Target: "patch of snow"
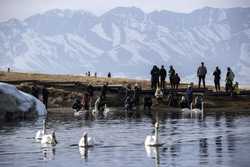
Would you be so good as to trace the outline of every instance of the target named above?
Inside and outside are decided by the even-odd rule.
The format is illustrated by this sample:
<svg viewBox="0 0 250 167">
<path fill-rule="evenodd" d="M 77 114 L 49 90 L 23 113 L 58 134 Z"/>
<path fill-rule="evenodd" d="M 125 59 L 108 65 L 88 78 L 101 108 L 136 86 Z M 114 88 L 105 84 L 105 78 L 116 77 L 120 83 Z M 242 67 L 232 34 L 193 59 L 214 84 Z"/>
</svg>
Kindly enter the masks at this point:
<svg viewBox="0 0 250 167">
<path fill-rule="evenodd" d="M 117 26 L 113 23 L 112 22 L 113 35 L 112 33 L 113 37 L 112 35 L 113 39 L 113 47 L 114 47 L 120 44 L 121 38 L 121 36 L 120 31 L 118 26 Z"/>
<path fill-rule="evenodd" d="M 99 24 L 95 25 L 92 29 L 92 31 L 96 33 L 98 35 L 104 39 L 111 41 L 112 41 L 112 39 L 106 35 L 106 34 L 103 29 L 101 24 Z"/>
<path fill-rule="evenodd" d="M 12 85 L 5 83 L 0 82 L 0 92 L 4 94 L 10 95 L 16 98 L 17 100 L 17 104 L 19 104 L 18 108 L 23 112 L 28 112 L 30 108 L 32 108 L 33 105 L 35 105 L 37 114 L 40 116 L 41 115 L 46 115 L 47 113 L 46 109 L 44 105 L 42 102 L 33 96 L 24 92 L 17 90 L 17 88 L 13 85 Z"/>
</svg>

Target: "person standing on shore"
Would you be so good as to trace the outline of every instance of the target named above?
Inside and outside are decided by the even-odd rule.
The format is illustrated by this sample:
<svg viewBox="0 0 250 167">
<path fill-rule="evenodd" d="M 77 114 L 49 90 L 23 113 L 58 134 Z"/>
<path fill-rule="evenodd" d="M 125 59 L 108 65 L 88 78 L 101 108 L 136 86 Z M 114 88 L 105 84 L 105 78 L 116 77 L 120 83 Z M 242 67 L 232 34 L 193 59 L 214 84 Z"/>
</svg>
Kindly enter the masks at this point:
<svg viewBox="0 0 250 167">
<path fill-rule="evenodd" d="M 169 69 L 170 67 L 168 74 L 169 72 L 169 75 L 170 85 L 173 90 L 174 86 L 175 88 L 174 83 L 175 71 L 172 65 L 170 65 Z"/>
<path fill-rule="evenodd" d="M 214 77 L 214 81 L 216 92 L 220 91 L 220 83 L 221 75 L 221 71 L 218 66 L 217 66 L 214 72 L 213 73 Z"/>
<path fill-rule="evenodd" d="M 165 89 L 165 81 L 167 73 L 163 65 L 162 64 L 160 71 L 160 85 L 161 89 Z"/>
<path fill-rule="evenodd" d="M 234 74 L 230 67 L 227 68 L 226 80 L 226 84 L 225 89 L 226 87 L 226 92 L 230 91 L 231 93 L 233 90 L 233 83 L 235 75 Z"/>
<path fill-rule="evenodd" d="M 205 66 L 204 67 L 204 62 L 201 62 L 201 66 L 199 67 L 197 71 L 197 75 L 199 80 L 199 87 L 200 89 L 201 79 L 203 81 L 203 85 L 204 89 L 206 88 L 205 83 L 205 79 L 207 72 L 207 70 Z"/>
<path fill-rule="evenodd" d="M 157 66 L 155 65 L 154 65 L 151 71 L 151 87 L 152 89 L 156 89 L 157 87 L 158 84 L 159 86 L 159 70 Z"/>
<path fill-rule="evenodd" d="M 107 77 L 110 78 L 111 78 L 111 73 L 109 71 Z"/>
<path fill-rule="evenodd" d="M 174 77 L 174 88 L 177 89 L 178 89 L 180 82 L 180 78 L 177 72 Z"/>
</svg>

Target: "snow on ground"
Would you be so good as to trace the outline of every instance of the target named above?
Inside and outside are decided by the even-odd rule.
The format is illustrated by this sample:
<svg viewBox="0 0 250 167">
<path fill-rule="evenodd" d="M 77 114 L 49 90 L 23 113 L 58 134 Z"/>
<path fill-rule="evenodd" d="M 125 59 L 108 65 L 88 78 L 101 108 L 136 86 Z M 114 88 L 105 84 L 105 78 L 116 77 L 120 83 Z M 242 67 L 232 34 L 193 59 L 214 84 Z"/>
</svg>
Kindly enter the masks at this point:
<svg viewBox="0 0 250 167">
<path fill-rule="evenodd" d="M 5 94 L 13 96 L 17 101 L 17 103 L 12 105 L 17 105 L 18 109 L 23 112 L 28 112 L 30 108 L 32 108 L 33 105 L 35 105 L 37 114 L 40 115 L 46 115 L 47 113 L 46 109 L 43 103 L 39 100 L 33 96 L 27 93 L 21 91 L 16 88 L 15 86 L 8 84 L 0 82 L 0 92 L 3 94 Z"/>
</svg>

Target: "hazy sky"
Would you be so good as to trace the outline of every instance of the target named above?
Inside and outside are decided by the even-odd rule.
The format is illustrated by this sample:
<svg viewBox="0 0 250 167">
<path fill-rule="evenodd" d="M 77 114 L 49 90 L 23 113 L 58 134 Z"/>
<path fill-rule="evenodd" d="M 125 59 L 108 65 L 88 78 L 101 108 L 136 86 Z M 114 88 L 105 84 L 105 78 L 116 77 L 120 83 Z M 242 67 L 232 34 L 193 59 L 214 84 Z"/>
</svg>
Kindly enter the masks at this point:
<svg viewBox="0 0 250 167">
<path fill-rule="evenodd" d="M 0 21 L 4 21 L 10 18 L 14 18 L 23 19 L 34 14 L 43 12 L 48 10 L 57 8 L 62 9 L 82 9 L 87 10 L 96 14 L 99 15 L 112 8 L 119 6 L 129 6 L 129 7 L 133 6 L 138 7 L 142 9 L 147 12 L 155 10 L 167 10 L 181 12 L 190 12 L 195 9 L 205 7 L 205 6 L 221 8 L 242 7 L 250 7 L 250 0 L 0 0 Z"/>
</svg>

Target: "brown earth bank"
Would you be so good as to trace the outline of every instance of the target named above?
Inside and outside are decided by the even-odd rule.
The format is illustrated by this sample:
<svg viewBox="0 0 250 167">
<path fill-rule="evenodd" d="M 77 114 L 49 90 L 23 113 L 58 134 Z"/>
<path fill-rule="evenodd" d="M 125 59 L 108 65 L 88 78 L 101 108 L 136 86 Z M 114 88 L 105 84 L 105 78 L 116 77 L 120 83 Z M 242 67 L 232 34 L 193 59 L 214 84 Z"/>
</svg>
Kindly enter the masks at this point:
<svg viewBox="0 0 250 167">
<path fill-rule="evenodd" d="M 125 94 L 122 88 L 129 84 L 133 85 L 137 84 L 141 86 L 143 91 L 150 92 L 150 81 L 146 80 L 140 80 L 121 78 L 92 77 L 72 75 L 54 75 L 31 73 L 4 72 L 0 72 L 0 82 L 4 82 L 16 85 L 18 89 L 31 94 L 31 89 L 35 82 L 39 86 L 44 86 L 48 89 L 49 93 L 48 108 L 49 106 L 48 112 L 55 113 L 62 113 L 73 112 L 69 110 L 72 105 L 75 98 L 78 97 L 82 97 L 86 90 L 87 84 L 92 84 L 95 90 L 94 95 L 94 100 L 100 95 L 100 91 L 103 84 L 108 83 L 109 85 L 109 90 L 107 94 L 106 102 L 108 106 L 115 107 L 122 107 Z M 210 86 L 205 90 L 198 93 L 203 93 L 205 100 L 205 111 L 210 112 L 229 112 L 233 111 L 246 112 L 250 111 L 250 92 L 243 90 L 245 93 L 241 95 L 237 95 L 231 96 L 224 92 L 217 94 L 213 91 L 214 87 Z M 153 103 L 153 110 L 158 110 L 171 111 L 178 110 L 180 109 L 168 106 L 168 103 L 164 97 L 163 103 L 158 104 L 154 98 Z M 188 84 L 182 83 L 179 90 L 186 88 Z M 142 94 L 140 98 L 140 105 L 143 106 L 143 98 L 144 94 Z M 183 91 L 178 91 L 178 99 L 183 95 Z M 168 82 L 166 87 L 169 87 Z M 168 93 L 168 88 L 166 92 Z M 154 94 L 151 92 L 152 96 Z"/>
</svg>

